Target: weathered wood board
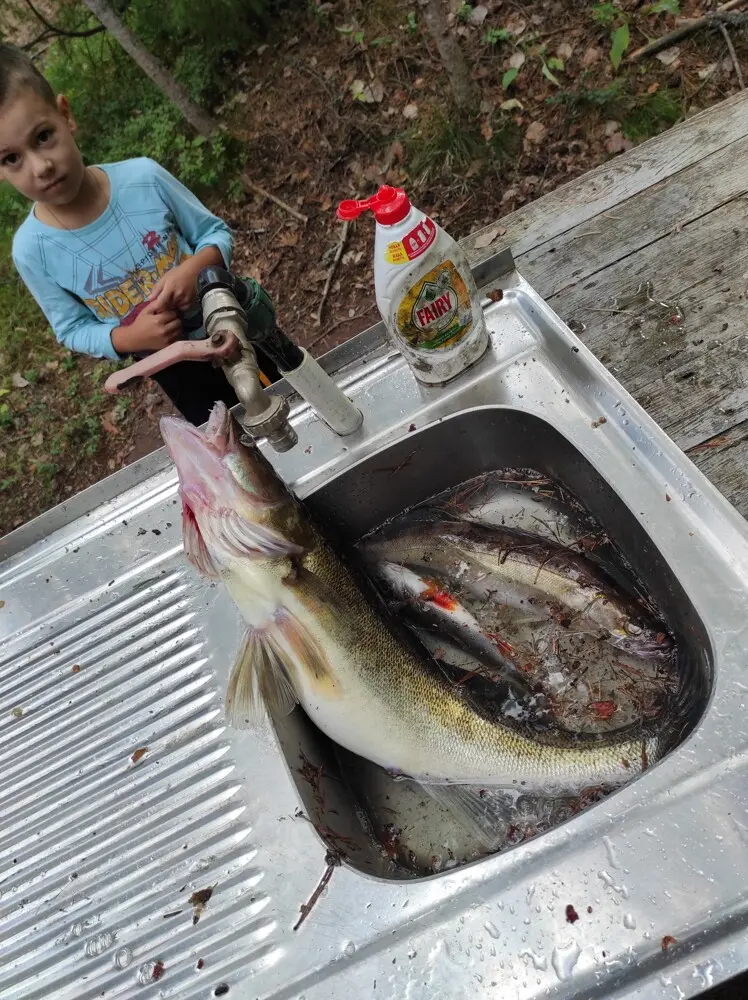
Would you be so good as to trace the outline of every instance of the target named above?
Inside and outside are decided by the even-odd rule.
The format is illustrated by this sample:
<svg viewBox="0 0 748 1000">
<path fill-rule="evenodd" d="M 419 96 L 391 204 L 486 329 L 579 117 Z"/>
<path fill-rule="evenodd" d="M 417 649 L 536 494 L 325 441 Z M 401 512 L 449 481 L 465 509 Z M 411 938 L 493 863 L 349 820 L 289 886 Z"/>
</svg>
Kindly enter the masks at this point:
<svg viewBox="0 0 748 1000">
<path fill-rule="evenodd" d="M 748 516 L 748 92 L 743 92 L 500 220 L 506 231 L 490 248 L 473 249 L 475 234 L 463 243 L 475 263 L 503 245 L 511 245 L 519 270 L 744 516 Z"/>
</svg>

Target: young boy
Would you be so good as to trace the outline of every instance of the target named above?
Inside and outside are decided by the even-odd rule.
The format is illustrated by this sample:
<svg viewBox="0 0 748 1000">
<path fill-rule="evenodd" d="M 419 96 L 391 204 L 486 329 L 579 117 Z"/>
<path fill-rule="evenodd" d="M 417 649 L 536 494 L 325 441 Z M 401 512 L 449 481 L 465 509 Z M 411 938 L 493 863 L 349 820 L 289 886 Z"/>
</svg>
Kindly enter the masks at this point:
<svg viewBox="0 0 748 1000">
<path fill-rule="evenodd" d="M 12 256 L 17 270 L 44 313 L 58 341 L 71 350 L 116 361 L 145 355 L 185 337 L 205 337 L 196 294 L 196 277 L 208 264 L 229 268 L 233 242 L 229 227 L 214 215 L 175 178 L 151 159 L 139 158 L 111 164 L 85 166 L 74 138 L 76 124 L 65 96 L 55 96 L 48 83 L 22 51 L 0 43 L 0 177 L 33 202 L 31 211 L 14 236 Z M 222 372 L 206 362 L 180 362 L 154 376 L 181 414 L 195 425 L 203 424 L 217 399 L 232 407 L 238 400 Z M 271 382 L 280 377 L 276 368 L 258 352 L 260 367 Z"/>
</svg>

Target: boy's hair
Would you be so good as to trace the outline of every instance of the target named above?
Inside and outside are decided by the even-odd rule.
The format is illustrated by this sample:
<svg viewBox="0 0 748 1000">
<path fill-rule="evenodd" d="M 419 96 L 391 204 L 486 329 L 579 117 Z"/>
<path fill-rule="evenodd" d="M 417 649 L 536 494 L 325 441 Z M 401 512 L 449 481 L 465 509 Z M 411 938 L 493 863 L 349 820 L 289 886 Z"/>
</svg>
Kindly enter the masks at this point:
<svg viewBox="0 0 748 1000">
<path fill-rule="evenodd" d="M 35 91 L 43 100 L 51 105 L 55 106 L 55 95 L 53 89 L 25 52 L 13 46 L 5 44 L 0 44 L 0 107 L 21 88 L 25 86 Z"/>
</svg>

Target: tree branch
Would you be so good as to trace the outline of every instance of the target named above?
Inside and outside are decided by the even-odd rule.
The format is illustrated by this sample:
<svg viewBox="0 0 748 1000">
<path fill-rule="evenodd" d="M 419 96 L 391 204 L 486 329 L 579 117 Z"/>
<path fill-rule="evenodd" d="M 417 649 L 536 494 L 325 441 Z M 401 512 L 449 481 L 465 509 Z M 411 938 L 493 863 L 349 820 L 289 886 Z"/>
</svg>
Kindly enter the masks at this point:
<svg viewBox="0 0 748 1000">
<path fill-rule="evenodd" d="M 740 19 L 740 15 L 730 15 L 731 11 L 742 4 L 746 0 L 728 0 L 714 11 L 695 19 L 684 21 L 673 31 L 662 37 L 654 40 L 631 53 L 628 57 L 628 62 L 635 62 L 642 58 L 650 56 L 670 47 L 704 27 L 713 27 L 722 22 L 733 23 L 736 16 Z"/>
<path fill-rule="evenodd" d="M 58 35 L 66 37 L 89 37 L 107 30 L 104 25 L 99 25 L 95 27 L 81 31 L 71 31 L 52 24 L 34 7 L 30 0 L 24 0 L 27 6 L 41 23 L 50 31 Z M 44 38 L 43 34 L 23 48 L 29 48 Z"/>
</svg>

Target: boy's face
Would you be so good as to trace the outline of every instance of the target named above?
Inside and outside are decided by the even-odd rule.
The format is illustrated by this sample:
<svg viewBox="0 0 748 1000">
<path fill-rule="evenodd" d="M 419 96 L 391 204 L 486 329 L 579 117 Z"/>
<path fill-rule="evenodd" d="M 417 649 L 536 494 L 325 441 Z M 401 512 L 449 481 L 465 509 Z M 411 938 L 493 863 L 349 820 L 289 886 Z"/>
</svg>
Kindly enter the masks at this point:
<svg viewBox="0 0 748 1000">
<path fill-rule="evenodd" d="M 28 199 L 53 206 L 64 206 L 73 200 L 79 192 L 84 175 L 85 169 L 80 153 L 73 137 L 76 127 L 66 99 L 58 96 L 56 106 L 50 105 L 30 87 L 22 87 L 0 107 L 0 179 L 6 180 Z"/>
</svg>

